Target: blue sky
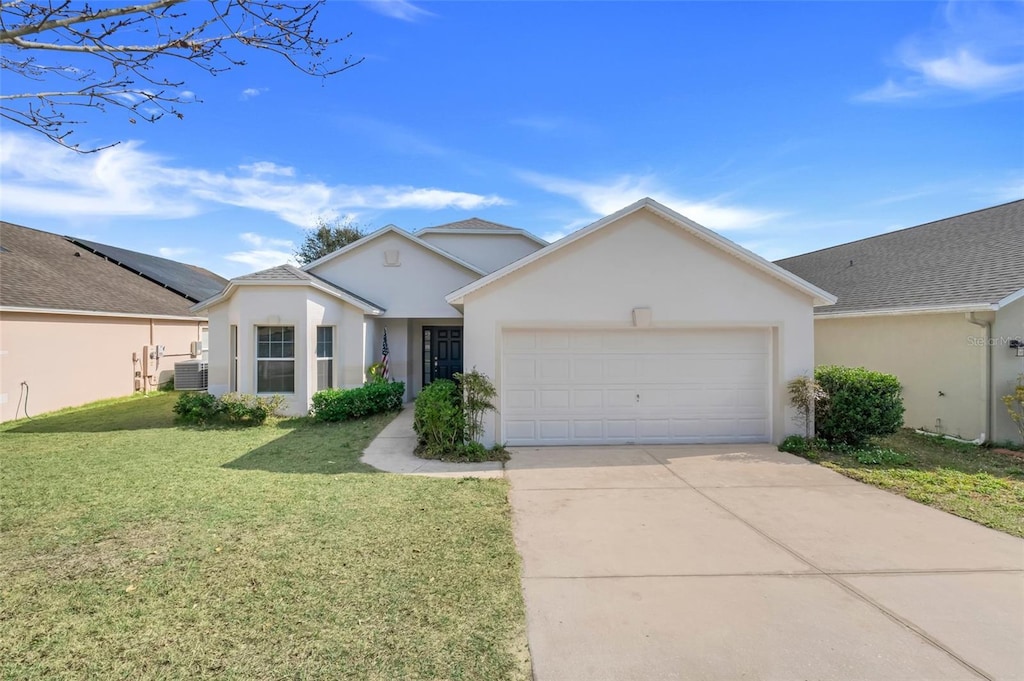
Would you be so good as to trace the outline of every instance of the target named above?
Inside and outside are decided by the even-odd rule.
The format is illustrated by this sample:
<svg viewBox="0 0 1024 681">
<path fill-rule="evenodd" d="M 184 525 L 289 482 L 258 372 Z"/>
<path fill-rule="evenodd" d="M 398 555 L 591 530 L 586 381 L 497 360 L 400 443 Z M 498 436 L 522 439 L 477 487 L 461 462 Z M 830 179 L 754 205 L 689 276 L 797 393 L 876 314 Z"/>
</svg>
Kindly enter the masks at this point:
<svg viewBox="0 0 1024 681">
<path fill-rule="evenodd" d="M 364 64 L 324 81 L 304 76 L 271 55 L 250 55 L 250 65 L 215 77 L 177 66 L 200 102 L 186 106 L 184 119 L 129 125 L 123 112 L 92 115 L 76 137 L 85 144 L 126 141 L 98 154 L 76 155 L 6 122 L 0 129 L 0 216 L 5 220 L 192 262 L 229 277 L 281 263 L 316 217 L 348 216 L 371 230 L 393 223 L 410 231 L 476 215 L 555 239 L 647 194 L 771 260 L 1024 197 L 1024 1 L 999 2 L 751 2 L 509 2 L 331 2 L 321 11 L 321 33 L 354 33 L 335 53 L 365 58 Z"/>
</svg>

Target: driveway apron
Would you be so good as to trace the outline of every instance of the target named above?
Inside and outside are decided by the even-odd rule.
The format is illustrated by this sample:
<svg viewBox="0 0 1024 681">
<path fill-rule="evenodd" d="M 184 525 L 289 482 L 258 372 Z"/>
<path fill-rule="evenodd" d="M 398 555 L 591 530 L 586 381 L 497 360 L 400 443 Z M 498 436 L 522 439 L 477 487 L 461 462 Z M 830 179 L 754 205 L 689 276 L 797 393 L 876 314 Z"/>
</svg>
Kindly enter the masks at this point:
<svg viewBox="0 0 1024 681">
<path fill-rule="evenodd" d="M 508 466 L 517 545 L 522 556 L 529 643 L 538 681 L 802 679 L 869 680 L 1024 679 L 1024 541 L 852 480 L 767 445 L 684 446 L 516 449 Z"/>
</svg>

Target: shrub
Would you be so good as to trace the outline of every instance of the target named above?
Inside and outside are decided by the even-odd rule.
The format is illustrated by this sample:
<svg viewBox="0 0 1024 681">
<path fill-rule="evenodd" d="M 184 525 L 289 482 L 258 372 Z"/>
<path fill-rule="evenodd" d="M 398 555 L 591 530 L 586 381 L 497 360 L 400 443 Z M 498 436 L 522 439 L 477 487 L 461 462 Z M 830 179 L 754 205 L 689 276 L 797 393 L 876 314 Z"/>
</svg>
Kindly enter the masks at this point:
<svg viewBox="0 0 1024 681">
<path fill-rule="evenodd" d="M 194 425 L 206 425 L 214 422 L 221 421 L 234 425 L 262 425 L 270 415 L 276 414 L 284 402 L 284 398 L 278 395 L 271 397 L 264 397 L 235 393 L 230 393 L 219 398 L 204 392 L 187 392 L 181 394 L 173 409 L 181 422 Z"/>
<path fill-rule="evenodd" d="M 204 425 L 212 421 L 221 411 L 220 401 L 213 395 L 203 392 L 183 392 L 173 408 L 174 413 L 178 415 L 178 419 L 186 424 Z"/>
<path fill-rule="evenodd" d="M 355 389 L 330 389 L 317 392 L 313 395 L 311 414 L 317 420 L 330 422 L 357 419 L 376 414 L 401 410 L 404 399 L 405 387 L 404 382 L 374 382 Z"/>
<path fill-rule="evenodd" d="M 894 433 L 902 426 L 904 409 L 901 394 L 901 385 L 895 376 L 865 369 L 836 366 L 823 366 L 816 369 L 815 378 L 826 395 L 820 402 L 815 424 L 817 435 L 831 443 L 843 443 L 856 447 L 863 446 L 870 438 Z"/>
<path fill-rule="evenodd" d="M 824 391 L 814 378 L 804 375 L 791 380 L 787 385 L 790 403 L 798 412 L 794 419 L 802 424 L 805 430 L 805 438 L 810 439 L 813 435 L 812 428 L 816 406 L 825 396 Z"/>
<path fill-rule="evenodd" d="M 809 440 L 803 436 L 795 435 L 789 435 L 778 446 L 779 451 L 790 453 L 798 455 L 803 455 L 811 451 L 811 445 Z"/>
<path fill-rule="evenodd" d="M 1011 419 L 1019 431 L 1022 443 L 1024 443 L 1024 373 L 1019 377 L 1013 393 L 1001 397 Z"/>
<path fill-rule="evenodd" d="M 284 404 L 284 398 L 279 395 L 266 397 L 237 393 L 227 393 L 220 398 L 220 411 L 224 419 L 229 423 L 236 425 L 261 425 L 272 415 L 277 413 Z"/>
<path fill-rule="evenodd" d="M 476 443 L 483 434 L 483 417 L 485 413 L 495 409 L 492 401 L 497 393 L 493 384 L 486 375 L 477 371 L 475 367 L 470 373 L 459 373 L 454 377 L 461 389 L 462 408 L 464 412 L 465 426 L 464 436 L 467 443 Z"/>
<path fill-rule="evenodd" d="M 454 452 L 457 446 L 464 442 L 465 418 L 460 402 L 460 389 L 454 382 L 446 379 L 438 379 L 423 389 L 417 398 L 414 411 L 414 427 L 418 440 L 417 452 L 429 458 L 437 458 Z"/>
</svg>

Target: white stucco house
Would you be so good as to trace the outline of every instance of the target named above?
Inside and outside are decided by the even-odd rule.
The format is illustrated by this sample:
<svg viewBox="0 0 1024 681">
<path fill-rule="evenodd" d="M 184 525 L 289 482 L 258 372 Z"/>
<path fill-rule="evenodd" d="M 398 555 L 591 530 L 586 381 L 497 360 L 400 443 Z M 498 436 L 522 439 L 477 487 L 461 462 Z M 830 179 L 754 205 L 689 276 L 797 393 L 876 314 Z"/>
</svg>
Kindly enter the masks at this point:
<svg viewBox="0 0 1024 681">
<path fill-rule="evenodd" d="M 492 378 L 498 390 L 497 412 L 488 420 L 485 445 L 498 441 L 514 446 L 613 443 L 774 442 L 802 429 L 792 418 L 785 391 L 786 381 L 814 370 L 814 307 L 835 303 L 834 296 L 650 199 L 643 199 L 550 245 L 526 231 L 474 218 L 410 233 L 391 225 L 301 268 L 285 265 L 231 280 L 223 291 L 195 307 L 209 316 L 210 392 L 283 393 L 290 413 L 305 414 L 317 389 L 361 386 L 368 366 L 380 359 L 382 335 L 387 328 L 391 376 L 406 383 L 409 400 L 434 379 L 474 367 Z"/>
</svg>

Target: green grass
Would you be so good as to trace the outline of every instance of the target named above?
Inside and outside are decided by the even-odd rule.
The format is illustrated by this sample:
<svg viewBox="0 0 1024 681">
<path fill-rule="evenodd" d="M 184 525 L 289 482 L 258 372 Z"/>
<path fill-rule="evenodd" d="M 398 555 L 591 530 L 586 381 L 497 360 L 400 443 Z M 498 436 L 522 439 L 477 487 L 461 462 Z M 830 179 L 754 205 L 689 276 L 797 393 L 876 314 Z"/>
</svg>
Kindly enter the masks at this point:
<svg viewBox="0 0 1024 681">
<path fill-rule="evenodd" d="M 451 480 L 381 474 L 358 462 L 359 453 L 391 416 L 344 424 L 313 424 L 299 418 L 248 429 L 200 429 L 176 427 L 171 417 L 175 394 L 159 394 L 63 412 L 0 428 L 0 677 L 24 679 L 100 678 L 107 679 L 183 678 L 529 679 L 518 559 L 512 540 L 506 482 L 499 480 Z"/>
<path fill-rule="evenodd" d="M 881 448 L 893 450 L 897 455 L 867 456 L 829 452 L 816 453 L 818 462 L 850 477 L 900 494 L 917 501 L 1019 537 L 1024 537 L 1024 460 L 991 451 L 981 447 L 923 435 L 905 430 L 875 443 Z"/>
</svg>

